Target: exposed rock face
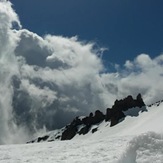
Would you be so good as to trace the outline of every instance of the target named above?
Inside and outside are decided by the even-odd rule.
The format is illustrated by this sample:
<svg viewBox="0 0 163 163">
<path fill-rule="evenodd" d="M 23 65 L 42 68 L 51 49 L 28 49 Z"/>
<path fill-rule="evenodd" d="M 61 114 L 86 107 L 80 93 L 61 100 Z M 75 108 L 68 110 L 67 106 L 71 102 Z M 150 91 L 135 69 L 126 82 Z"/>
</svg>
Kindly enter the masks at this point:
<svg viewBox="0 0 163 163">
<path fill-rule="evenodd" d="M 81 135 L 81 134 L 85 135 L 86 134 L 90 131 L 92 125 L 93 125 L 97 124 L 101 122 L 105 119 L 105 121 L 109 121 L 111 122 L 110 125 L 111 127 L 117 124 L 122 120 L 126 117 L 125 116 L 124 112 L 131 108 L 138 109 L 137 112 L 139 112 L 141 107 L 145 106 L 145 105 L 141 96 L 141 94 L 138 94 L 137 98 L 135 99 L 131 96 L 130 95 L 124 99 L 120 100 L 116 100 L 112 108 L 107 108 L 106 113 L 106 115 L 104 115 L 101 111 L 97 110 L 96 109 L 94 116 L 91 112 L 89 116 L 85 117 L 80 120 L 78 117 L 74 119 L 70 125 L 68 125 L 66 129 L 62 134 L 61 140 L 67 140 L 71 139 L 77 134 Z M 94 129 L 96 130 L 92 130 L 92 133 L 96 132 L 98 128 Z M 81 126 L 80 129 L 78 129 L 80 125 Z"/>
<path fill-rule="evenodd" d="M 83 134 L 84 135 L 88 133 L 91 126 L 92 125 L 87 125 L 80 129 L 79 133 L 78 131 L 79 135 Z"/>
<path fill-rule="evenodd" d="M 95 124 L 99 123 L 105 119 L 105 115 L 100 111 L 98 110 L 95 112 L 95 116 L 93 118 L 93 123 L 91 124 Z"/>
<path fill-rule="evenodd" d="M 46 141 L 49 137 L 50 136 L 46 135 L 42 137 L 39 137 L 35 140 L 33 140 L 26 143 L 32 143 L 37 142 Z"/>
<path fill-rule="evenodd" d="M 40 137 L 38 138 L 38 142 L 45 141 L 50 137 L 48 136 L 42 136 L 44 137 Z"/>
<path fill-rule="evenodd" d="M 63 133 L 61 139 L 62 140 L 69 140 L 73 138 L 78 132 L 79 135 L 83 134 L 84 135 L 88 133 L 92 125 L 94 125 L 98 123 L 99 123 L 105 119 L 105 116 L 101 111 L 97 110 L 96 109 L 95 114 L 93 117 L 93 113 L 89 113 L 91 114 L 87 117 L 85 117 L 81 120 L 77 117 L 73 120 L 71 124 L 67 126 L 67 128 Z M 78 126 L 79 126 L 82 125 L 84 126 L 78 131 Z"/>
<path fill-rule="evenodd" d="M 93 116 L 93 113 L 90 113 L 89 117 L 86 117 L 82 119 L 83 124 L 87 125 L 91 125 L 96 124 L 100 122 L 105 119 L 105 116 L 101 111 L 97 110 L 95 112 L 95 116 Z"/>
<path fill-rule="evenodd" d="M 61 140 L 70 140 L 71 139 L 76 135 L 77 129 L 74 125 L 74 127 L 70 126 L 72 127 L 68 127 L 62 134 Z"/>
<path fill-rule="evenodd" d="M 107 108 L 107 110 L 105 120 L 108 121 L 110 120 L 111 122 L 110 126 L 113 126 L 120 122 L 119 121 L 125 117 L 124 111 L 126 111 L 131 108 L 134 108 L 139 109 L 138 112 L 140 109 L 141 107 L 145 106 L 145 105 L 141 96 L 141 94 L 138 94 L 137 98 L 135 99 L 134 100 L 132 96 L 129 96 L 124 99 L 120 100 L 116 100 L 114 104 L 111 109 L 109 108 Z"/>
<path fill-rule="evenodd" d="M 141 96 L 141 94 L 137 94 L 139 95 L 135 98 L 137 99 L 133 99 L 133 97 L 129 95 L 129 96 L 121 100 L 116 100 L 113 105 L 112 108 L 107 108 L 105 116 L 100 110 L 96 110 L 94 114 L 92 113 L 88 114 L 90 115 L 83 118 L 76 117 L 71 123 L 62 129 L 55 135 L 55 140 L 58 139 L 61 140 L 69 140 L 73 138 L 76 134 L 83 135 L 87 134 L 90 130 L 93 133 L 98 131 L 98 124 L 102 122 L 103 120 L 108 121 L 110 121 L 110 127 L 111 127 L 117 124 L 123 120 L 124 120 L 127 115 L 132 116 L 138 116 L 140 110 L 141 111 L 146 111 L 145 107 L 142 106 L 146 106 L 145 105 Z M 53 141 L 54 139 L 49 138 L 48 136 L 43 136 L 45 137 L 40 137 L 34 140 L 35 141 L 30 141 L 29 143 L 33 142 L 48 141 Z"/>
<path fill-rule="evenodd" d="M 121 111 L 119 110 L 121 109 L 113 109 L 115 110 L 110 110 L 112 111 L 110 121 L 111 121 L 110 126 L 113 126 L 119 123 L 119 121 L 125 117 L 124 113 Z"/>
<path fill-rule="evenodd" d="M 77 127 L 78 126 L 82 124 L 82 122 L 77 116 L 72 122 L 71 124 L 67 126 L 65 131 L 62 133 L 61 140 L 69 140 L 73 138 L 76 134 L 78 130 Z"/>
<path fill-rule="evenodd" d="M 142 107 L 146 105 L 145 104 L 141 96 L 141 94 L 138 94 L 137 99 L 136 99 L 138 107 Z"/>
<path fill-rule="evenodd" d="M 93 130 L 92 128 L 92 133 L 96 132 L 98 129 L 99 128 L 94 128 Z"/>
</svg>

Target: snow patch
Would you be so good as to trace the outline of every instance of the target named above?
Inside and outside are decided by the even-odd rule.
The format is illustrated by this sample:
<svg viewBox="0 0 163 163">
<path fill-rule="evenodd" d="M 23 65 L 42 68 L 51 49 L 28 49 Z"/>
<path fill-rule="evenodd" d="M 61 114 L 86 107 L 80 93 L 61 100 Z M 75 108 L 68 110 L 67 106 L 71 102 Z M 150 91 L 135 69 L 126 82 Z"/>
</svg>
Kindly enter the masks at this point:
<svg viewBox="0 0 163 163">
<path fill-rule="evenodd" d="M 149 133 L 142 134 L 138 136 L 133 138 L 129 143 L 127 148 L 120 159 L 117 163 L 151 163 L 155 162 L 156 163 L 162 163 L 163 161 L 163 136 L 162 134 L 158 134 L 154 132 L 147 132 Z"/>
</svg>

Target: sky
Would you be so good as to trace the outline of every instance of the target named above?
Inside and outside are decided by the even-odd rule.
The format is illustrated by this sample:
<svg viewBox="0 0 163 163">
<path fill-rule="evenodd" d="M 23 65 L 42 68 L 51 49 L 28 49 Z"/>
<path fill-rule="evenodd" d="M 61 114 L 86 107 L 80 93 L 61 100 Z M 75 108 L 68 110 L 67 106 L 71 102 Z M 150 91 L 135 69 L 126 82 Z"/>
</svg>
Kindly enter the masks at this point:
<svg viewBox="0 0 163 163">
<path fill-rule="evenodd" d="M 100 0 L 48 0 L 44 1 L 32 0 L 12 0 L 13 6 L 18 14 L 23 27 L 40 35 L 50 34 L 59 35 L 66 37 L 78 36 L 80 40 L 91 41 L 96 42 L 98 46 L 107 48 L 108 50 L 104 52 L 103 58 L 105 66 L 109 69 L 111 64 L 124 64 L 126 60 L 131 60 L 141 53 L 145 53 L 151 56 L 152 58 L 162 53 L 163 51 L 163 43 L 162 39 L 163 35 L 163 9 L 162 11 L 163 1 L 161 0 Z"/>
</svg>

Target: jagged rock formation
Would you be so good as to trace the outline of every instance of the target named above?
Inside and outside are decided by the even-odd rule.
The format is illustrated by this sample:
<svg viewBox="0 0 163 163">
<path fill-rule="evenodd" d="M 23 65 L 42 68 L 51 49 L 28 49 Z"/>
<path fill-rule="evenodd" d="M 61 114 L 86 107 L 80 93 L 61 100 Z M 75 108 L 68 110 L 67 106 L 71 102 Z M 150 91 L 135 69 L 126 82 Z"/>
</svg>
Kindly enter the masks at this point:
<svg viewBox="0 0 163 163">
<path fill-rule="evenodd" d="M 80 119 L 77 117 L 73 120 L 71 124 L 67 126 L 65 131 L 62 133 L 61 140 L 69 140 L 71 139 L 77 134 L 81 135 L 82 134 L 84 135 L 88 133 L 92 125 L 98 124 L 104 120 L 106 121 L 110 121 L 111 122 L 110 125 L 111 127 L 117 124 L 122 120 L 126 117 L 125 116 L 124 112 L 131 108 L 136 109 L 138 113 L 142 107 L 145 106 L 145 105 L 141 96 L 141 94 L 138 94 L 137 98 L 135 99 L 134 100 L 132 96 L 129 96 L 124 99 L 120 100 L 116 100 L 112 108 L 107 108 L 106 113 L 106 115 L 105 115 L 100 111 L 99 110 L 95 111 L 95 115 L 93 117 L 93 113 L 90 113 L 90 115 L 81 119 Z M 93 129 L 92 132 L 93 133 L 97 131 L 97 127 L 96 129 Z M 84 126 L 79 129 L 79 126 L 83 125 L 81 126 Z M 140 111 L 146 111 L 144 110 L 146 109 L 142 110 Z"/>
<path fill-rule="evenodd" d="M 141 96 L 141 94 L 138 94 L 137 99 L 136 97 L 135 101 L 131 95 L 129 96 L 124 99 L 120 100 L 116 100 L 113 106 L 111 107 L 113 108 L 107 108 L 106 116 L 105 120 L 108 121 L 110 120 L 111 121 L 111 125 L 109 126 L 113 126 L 117 124 L 118 122 L 119 124 L 119 120 L 125 117 L 124 111 L 126 111 L 131 108 L 135 108 L 137 109 L 142 107 L 145 106 L 145 105 Z"/>
<path fill-rule="evenodd" d="M 89 116 L 83 117 L 77 117 L 68 125 L 60 130 L 51 138 L 47 136 L 40 137 L 32 141 L 28 142 L 28 143 L 44 141 L 47 140 L 45 141 L 62 140 L 69 140 L 73 138 L 76 134 L 83 135 L 87 134 L 91 129 L 92 134 L 93 133 L 98 131 L 98 124 L 105 120 L 106 121 L 110 121 L 110 127 L 116 125 L 123 120 L 124 120 L 127 115 L 132 116 L 138 116 L 139 112 L 142 111 L 147 111 L 145 107 L 145 105 L 141 96 L 139 93 L 135 100 L 131 95 L 121 100 L 116 100 L 113 105 L 112 108 L 107 108 L 106 110 L 106 114 L 103 114 L 100 110 L 96 110 L 94 114 L 92 113 L 89 114 Z"/>
<path fill-rule="evenodd" d="M 93 117 L 93 113 L 89 113 L 91 114 L 87 117 L 82 118 L 84 119 L 80 119 L 77 117 L 69 124 L 71 125 L 66 126 L 66 130 L 64 131 L 62 135 L 61 140 L 68 140 L 72 139 L 78 132 L 79 135 L 83 134 L 84 135 L 88 133 L 91 126 L 100 122 L 104 120 L 105 119 L 105 115 L 101 112 L 102 111 L 96 110 L 95 114 Z M 80 129 L 77 128 L 81 125 L 84 126 Z M 95 132 L 95 130 L 91 131 L 94 132 Z"/>
</svg>

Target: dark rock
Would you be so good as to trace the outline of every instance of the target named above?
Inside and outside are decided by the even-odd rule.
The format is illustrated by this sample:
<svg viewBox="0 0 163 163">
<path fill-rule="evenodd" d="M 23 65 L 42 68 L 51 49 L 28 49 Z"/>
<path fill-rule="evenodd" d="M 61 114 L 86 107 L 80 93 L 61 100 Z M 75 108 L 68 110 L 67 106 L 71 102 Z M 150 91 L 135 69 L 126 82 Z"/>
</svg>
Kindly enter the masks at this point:
<svg viewBox="0 0 163 163">
<path fill-rule="evenodd" d="M 61 140 L 69 140 L 73 138 L 76 134 L 78 130 L 77 129 L 78 126 L 84 123 L 77 117 L 69 124 L 71 125 L 67 125 L 65 129 L 65 131 L 63 131 L 61 138 Z"/>
<path fill-rule="evenodd" d="M 135 100 L 130 94 L 129 96 L 125 98 L 120 100 L 116 100 L 113 105 L 112 108 L 107 108 L 105 116 L 100 110 L 96 110 L 94 114 L 92 113 L 89 114 L 89 116 L 87 116 L 81 119 L 78 118 L 80 117 L 77 117 L 68 125 L 61 129 L 59 133 L 55 136 L 55 139 L 68 140 L 72 139 L 76 134 L 82 135 L 80 134 L 83 134 L 84 135 L 88 133 L 93 125 L 97 125 L 104 120 L 106 121 L 110 121 L 110 127 L 117 125 L 119 123 L 124 120 L 125 116 L 129 115 L 130 116 L 138 116 L 140 111 L 147 111 L 145 105 L 141 96 L 139 93 Z M 48 141 L 53 141 L 53 139 L 51 140 L 49 137 L 50 136 L 44 136 L 26 143 L 32 143 L 38 141 L 36 142 L 44 141 L 48 140 Z M 97 128 L 93 128 L 91 132 L 93 133 L 97 131 L 98 130 L 98 126 Z M 161 101 L 160 101 L 155 104 L 155 105 L 159 105 Z M 154 104 L 150 105 L 151 106 Z"/>
<path fill-rule="evenodd" d="M 82 119 L 82 123 L 85 125 L 89 125 L 88 126 L 92 124 L 93 118 L 94 117 L 85 117 Z"/>
<path fill-rule="evenodd" d="M 123 112 L 122 111 L 118 111 L 118 110 L 114 112 L 113 111 L 113 116 L 111 116 L 111 120 L 110 118 L 111 122 L 110 127 L 111 127 L 119 123 L 121 119 L 123 119 L 125 116 Z"/>
<path fill-rule="evenodd" d="M 108 108 L 107 108 L 106 112 L 105 121 L 109 121 L 111 119 L 112 115 L 112 109 Z"/>
<path fill-rule="evenodd" d="M 93 130 L 92 128 L 92 133 L 95 133 L 98 129 L 99 128 L 94 128 Z"/>
<path fill-rule="evenodd" d="M 73 138 L 76 134 L 77 130 L 77 128 L 72 126 L 70 126 L 62 133 L 61 140 L 69 140 Z"/>
<path fill-rule="evenodd" d="M 91 126 L 99 123 L 103 121 L 104 119 L 111 122 L 110 125 L 111 127 L 117 124 L 125 118 L 125 116 L 124 112 L 134 107 L 136 109 L 138 108 L 135 107 L 139 107 L 145 106 L 145 105 L 142 99 L 141 94 L 138 94 L 137 98 L 135 99 L 130 95 L 127 97 L 121 100 L 116 100 L 113 105 L 112 108 L 107 108 L 106 115 L 103 114 L 100 110 L 96 110 L 94 116 L 93 113 L 90 113 L 89 116 L 85 117 L 81 120 L 77 117 L 69 124 L 71 125 L 66 126 L 65 131 L 62 133 L 61 140 L 69 140 L 73 138 L 78 132 L 79 135 L 83 134 L 84 135 L 88 133 L 90 129 Z M 83 125 L 83 127 L 82 127 L 79 132 L 78 129 L 80 125 Z M 92 132 L 92 133 L 97 131 L 97 129 L 93 129 Z M 138 110 L 138 111 L 136 110 L 138 112 L 140 111 Z"/>
<path fill-rule="evenodd" d="M 89 115 L 89 117 L 93 117 L 93 113 L 91 112 Z"/>
<path fill-rule="evenodd" d="M 137 106 L 141 107 L 145 106 L 145 104 L 141 96 L 141 94 L 138 94 L 136 102 L 137 102 Z"/>
<path fill-rule="evenodd" d="M 90 128 L 90 127 L 91 126 L 87 125 L 82 128 L 81 129 L 78 133 L 79 133 L 79 135 L 83 134 L 84 135 L 88 133 Z"/>
<path fill-rule="evenodd" d="M 124 99 L 120 100 L 116 100 L 114 104 L 111 109 L 109 108 L 107 108 L 105 119 L 105 121 L 109 121 L 109 120 L 111 121 L 111 125 L 109 126 L 113 126 L 117 124 L 120 120 L 124 119 L 125 116 L 123 112 L 128 110 L 129 109 L 137 107 L 141 108 L 141 107 L 145 106 L 145 105 L 141 96 L 141 94 L 138 94 L 137 98 L 135 99 L 130 95 Z M 138 111 L 139 113 L 139 110 Z"/>
<path fill-rule="evenodd" d="M 46 136 L 40 137 L 38 137 L 37 142 L 44 141 L 46 141 L 49 137 L 47 134 Z"/>
<path fill-rule="evenodd" d="M 31 143 L 35 143 L 35 140 L 30 141 L 26 142 L 27 144 Z"/>
<path fill-rule="evenodd" d="M 99 123 L 105 119 L 105 116 L 101 111 L 97 110 L 95 111 L 95 115 L 92 120 L 93 120 L 92 124 L 95 124 Z"/>
<path fill-rule="evenodd" d="M 77 117 L 71 122 L 70 126 L 74 126 L 75 127 L 82 124 L 82 121 Z"/>
<path fill-rule="evenodd" d="M 96 110 L 95 115 L 94 117 L 92 113 L 88 116 L 90 117 L 86 117 L 82 119 L 83 124 L 87 125 L 87 126 L 91 125 L 96 124 L 104 120 L 105 119 L 105 115 L 101 112 L 102 111 Z"/>
</svg>

